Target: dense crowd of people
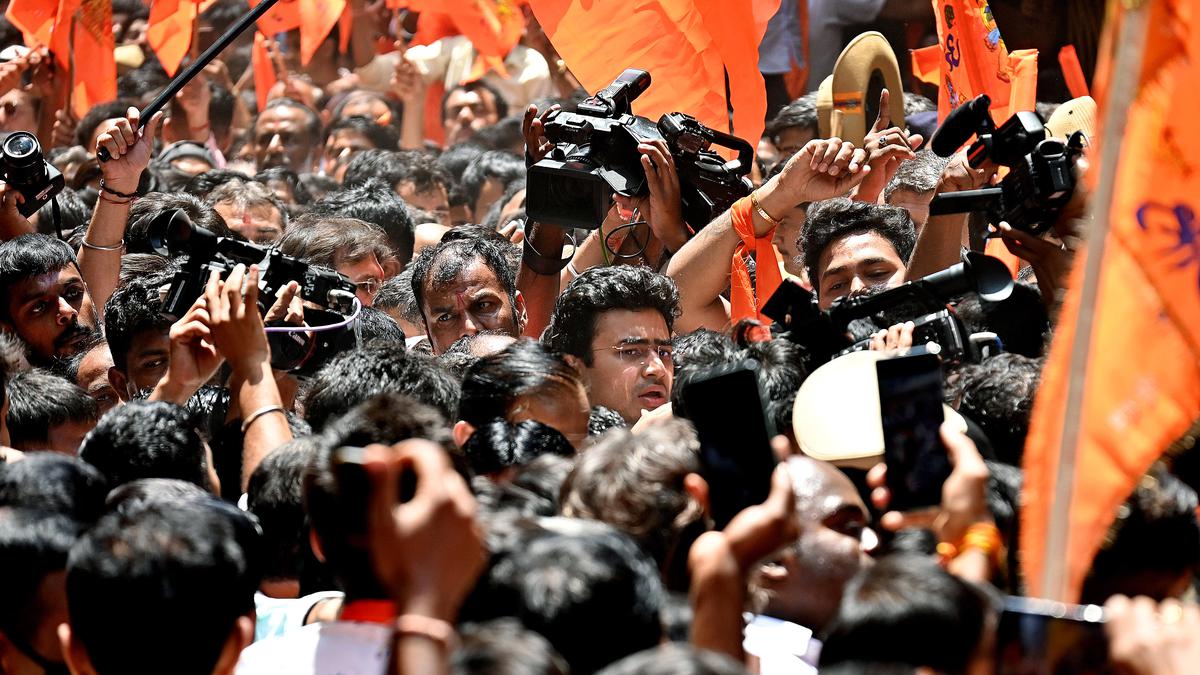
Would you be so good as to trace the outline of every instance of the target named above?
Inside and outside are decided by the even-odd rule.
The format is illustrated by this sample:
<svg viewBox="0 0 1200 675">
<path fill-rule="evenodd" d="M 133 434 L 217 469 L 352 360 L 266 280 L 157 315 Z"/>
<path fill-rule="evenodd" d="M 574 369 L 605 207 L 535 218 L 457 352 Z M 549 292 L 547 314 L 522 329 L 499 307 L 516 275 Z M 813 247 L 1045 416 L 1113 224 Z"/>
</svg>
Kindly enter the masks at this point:
<svg viewBox="0 0 1200 675">
<path fill-rule="evenodd" d="M 1023 450 L 1049 340 L 1087 217 L 1082 191 L 1045 236 L 997 223 L 993 234 L 1022 262 L 1010 296 L 989 300 L 972 293 L 948 298 L 962 327 L 1004 348 L 941 363 L 946 413 L 939 440 L 953 467 L 933 508 L 894 510 L 881 441 L 862 453 L 861 430 L 880 435 L 874 361 L 922 350 L 912 313 L 880 312 L 852 328 L 873 357 L 866 370 L 817 361 L 801 325 L 740 313 L 735 296 L 769 277 L 810 291 L 823 311 L 950 268 L 982 244 L 989 225 L 976 215 L 930 215 L 932 198 L 994 183 L 998 167 L 939 157 L 927 148 L 933 102 L 919 94 L 883 91 L 879 117 L 864 139 L 823 138 L 816 87 L 832 69 L 847 27 L 874 21 L 929 20 L 929 2 L 809 2 L 807 37 L 786 0 L 761 49 L 770 115 L 750 175 L 754 191 L 700 228 L 683 219 L 680 159 L 663 140 L 637 145 L 647 187 L 639 196 L 616 196 L 593 230 L 534 220 L 526 214 L 528 169 L 554 151 L 544 125 L 588 96 L 529 13 L 523 42 L 479 77 L 474 46 L 462 35 L 408 47 L 415 15 L 353 0 L 354 31 L 343 51 L 335 33 L 302 68 L 293 35 L 270 47 L 281 77 L 264 97 L 252 88 L 249 42 L 240 39 L 150 120 L 138 112 L 170 81 L 151 50 L 121 67 L 117 99 L 76 118 L 47 104 L 55 75 L 42 49 L 0 62 L 0 133 L 33 132 L 66 186 L 54 201 L 22 216 L 29 195 L 6 183 L 0 197 L 0 674 L 233 673 L 706 673 L 1003 673 L 1005 597 L 1026 594 L 1019 540 Z M 1080 602 L 1105 607 L 1098 668 L 1019 671 L 1184 674 L 1200 662 L 1200 611 L 1192 603 L 1200 555 L 1195 476 L 1156 465 L 1125 502 L 1085 581 Z M 749 364 L 760 391 L 770 449 L 777 463 L 758 499 L 717 523 L 717 483 L 684 402 L 692 383 Z M 113 0 L 117 44 L 144 48 L 149 8 L 137 0 Z M 203 7 L 197 39 L 207 46 L 247 9 L 243 0 L 217 0 Z M 808 82 L 789 95 L 785 72 L 808 54 Z M 0 20 L 0 48 L 23 44 L 19 31 Z M 888 118 L 888 97 L 903 97 L 906 115 L 923 123 Z M 721 421 L 750 439 L 754 418 Z"/>
</svg>

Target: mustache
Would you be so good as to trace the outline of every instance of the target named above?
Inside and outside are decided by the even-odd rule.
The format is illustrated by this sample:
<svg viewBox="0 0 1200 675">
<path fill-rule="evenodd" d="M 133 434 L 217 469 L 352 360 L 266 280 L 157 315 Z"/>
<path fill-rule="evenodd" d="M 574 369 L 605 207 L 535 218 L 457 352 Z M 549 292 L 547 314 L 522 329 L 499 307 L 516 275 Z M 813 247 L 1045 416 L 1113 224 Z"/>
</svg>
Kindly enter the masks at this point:
<svg viewBox="0 0 1200 675">
<path fill-rule="evenodd" d="M 55 347 L 60 348 L 64 347 L 81 335 L 87 336 L 92 340 L 98 340 L 100 337 L 100 332 L 98 328 L 89 327 L 79 323 L 76 318 L 54 341 Z"/>
</svg>

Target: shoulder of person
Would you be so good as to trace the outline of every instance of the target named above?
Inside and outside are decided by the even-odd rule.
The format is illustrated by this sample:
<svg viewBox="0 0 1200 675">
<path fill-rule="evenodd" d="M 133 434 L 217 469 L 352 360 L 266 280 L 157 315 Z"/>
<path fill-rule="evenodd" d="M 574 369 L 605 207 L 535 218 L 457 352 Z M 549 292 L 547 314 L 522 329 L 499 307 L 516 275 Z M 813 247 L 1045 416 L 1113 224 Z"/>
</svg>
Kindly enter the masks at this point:
<svg viewBox="0 0 1200 675">
<path fill-rule="evenodd" d="M 241 653 L 235 673 L 239 675 L 334 675 L 340 673 L 353 673 L 357 675 L 384 675 L 389 662 L 393 629 L 387 625 L 336 621 L 312 624 L 289 632 L 281 637 L 269 638 L 252 644 Z"/>
</svg>

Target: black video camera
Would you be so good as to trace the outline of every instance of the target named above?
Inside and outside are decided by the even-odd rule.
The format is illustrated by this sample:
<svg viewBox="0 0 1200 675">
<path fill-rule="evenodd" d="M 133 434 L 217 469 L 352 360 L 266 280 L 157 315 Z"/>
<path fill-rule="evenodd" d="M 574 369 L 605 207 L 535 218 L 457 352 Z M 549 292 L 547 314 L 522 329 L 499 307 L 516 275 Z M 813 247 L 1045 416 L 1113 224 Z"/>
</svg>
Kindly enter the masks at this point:
<svg viewBox="0 0 1200 675">
<path fill-rule="evenodd" d="M 961 263 L 931 275 L 881 292 L 840 298 L 829 310 L 820 310 L 815 296 L 793 281 L 786 281 L 766 303 L 762 311 L 786 331 L 784 336 L 803 347 L 809 372 L 832 359 L 847 353 L 869 349 L 870 333 L 909 319 L 915 323 L 913 346 L 937 343 L 939 356 L 947 363 L 979 362 L 986 355 L 992 355 L 994 337 L 989 334 L 970 335 L 947 301 L 968 293 L 976 293 L 986 301 L 1005 300 L 1012 292 L 1013 280 L 1006 266 L 997 259 L 975 252 L 968 252 Z"/>
<path fill-rule="evenodd" d="M 331 355 L 355 342 L 350 320 L 345 317 L 357 312 L 356 287 L 348 278 L 332 270 L 312 265 L 276 250 L 237 239 L 218 236 L 207 230 L 195 226 L 183 211 L 174 208 L 157 215 L 149 226 L 150 245 L 160 254 L 171 256 L 187 255 L 186 263 L 173 277 L 163 302 L 162 313 L 174 321 L 182 317 L 204 290 L 213 271 L 225 279 L 237 264 L 258 265 L 260 270 L 260 298 L 272 298 L 291 281 L 299 282 L 301 298 L 324 309 L 304 308 L 306 331 L 269 332 L 273 368 L 303 375 L 312 372 Z M 260 301 L 259 310 L 265 314 L 268 308 Z M 272 325 L 277 328 L 288 328 L 284 324 Z"/>
<path fill-rule="evenodd" d="M 752 167 L 754 148 L 744 140 L 709 128 L 690 116 L 679 112 L 663 115 L 656 124 L 649 119 L 631 114 L 631 102 L 649 87 L 651 79 L 648 72 L 628 68 L 613 84 L 577 105 L 576 113 L 555 112 L 545 122 L 545 135 L 555 146 L 548 155 L 528 169 L 527 210 L 530 219 L 567 226 L 594 229 L 601 224 L 610 207 L 613 192 L 629 198 L 648 195 L 648 187 L 637 144 L 665 139 L 679 174 L 683 218 L 694 229 L 700 229 L 753 189 L 747 177 Z M 711 149 L 714 145 L 738 151 L 738 158 L 728 162 Z"/>
<path fill-rule="evenodd" d="M 1074 193 L 1076 182 L 1074 163 L 1082 153 L 1086 140 L 1082 132 L 1076 132 L 1065 142 L 1048 137 L 1043 121 L 1035 111 L 1020 111 L 997 129 L 990 113 L 990 97 L 981 95 L 951 112 L 930 141 L 932 151 L 942 157 L 952 157 L 973 135 L 978 137 L 968 150 L 968 161 L 973 168 L 978 168 L 987 160 L 1012 170 L 996 187 L 937 195 L 930 204 L 930 215 L 940 215 L 978 211 L 986 214 L 991 225 L 1006 222 L 1015 228 L 1038 234 L 1045 232 L 1054 224 Z"/>
<path fill-rule="evenodd" d="M 45 160 L 40 144 L 35 136 L 28 132 L 20 131 L 9 134 L 0 145 L 0 179 L 20 192 L 24 199 L 23 203 L 18 205 L 18 213 L 28 218 L 63 190 L 65 183 L 62 174 Z"/>
</svg>

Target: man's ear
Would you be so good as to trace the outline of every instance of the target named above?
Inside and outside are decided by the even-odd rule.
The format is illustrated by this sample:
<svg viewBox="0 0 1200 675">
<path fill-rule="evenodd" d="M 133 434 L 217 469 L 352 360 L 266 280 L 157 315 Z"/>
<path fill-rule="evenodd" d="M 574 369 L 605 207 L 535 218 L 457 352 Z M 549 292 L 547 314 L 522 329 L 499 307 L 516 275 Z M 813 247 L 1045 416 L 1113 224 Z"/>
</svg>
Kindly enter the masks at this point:
<svg viewBox="0 0 1200 675">
<path fill-rule="evenodd" d="M 326 562 L 321 543 L 315 529 L 310 527 L 309 532 L 309 540 L 310 546 L 315 558 L 322 563 Z"/>
<path fill-rule="evenodd" d="M 110 366 L 107 372 L 109 382 L 122 402 L 128 402 L 130 399 L 128 391 L 128 380 L 125 375 L 114 366 Z"/>
<path fill-rule="evenodd" d="M 518 331 L 519 335 L 513 337 L 519 337 L 524 334 L 525 328 L 528 324 L 528 317 L 526 305 L 523 295 L 520 291 L 516 291 L 514 297 L 514 313 L 516 317 Z M 536 338 L 539 336 L 530 336 Z"/>
<path fill-rule="evenodd" d="M 69 624 L 64 622 L 58 626 L 58 634 L 62 652 L 65 662 L 72 675 L 96 675 L 88 655 L 82 644 L 74 637 Z"/>
<path fill-rule="evenodd" d="M 563 357 L 568 364 L 575 370 L 582 375 L 587 370 L 586 366 L 581 358 L 572 354 L 564 354 Z"/>
<path fill-rule="evenodd" d="M 242 616 L 237 618 L 227 638 L 217 662 L 212 672 L 217 675 L 227 675 L 234 672 L 241 653 L 247 646 L 253 642 L 255 621 L 251 616 Z"/>
<path fill-rule="evenodd" d="M 683 486 L 685 492 L 700 505 L 706 515 L 709 511 L 709 487 L 706 480 L 697 473 L 689 473 L 685 476 Z"/>
<path fill-rule="evenodd" d="M 475 432 L 475 427 L 467 422 L 461 420 L 455 423 L 452 433 L 454 442 L 457 447 L 462 448 L 465 444 Z"/>
</svg>

